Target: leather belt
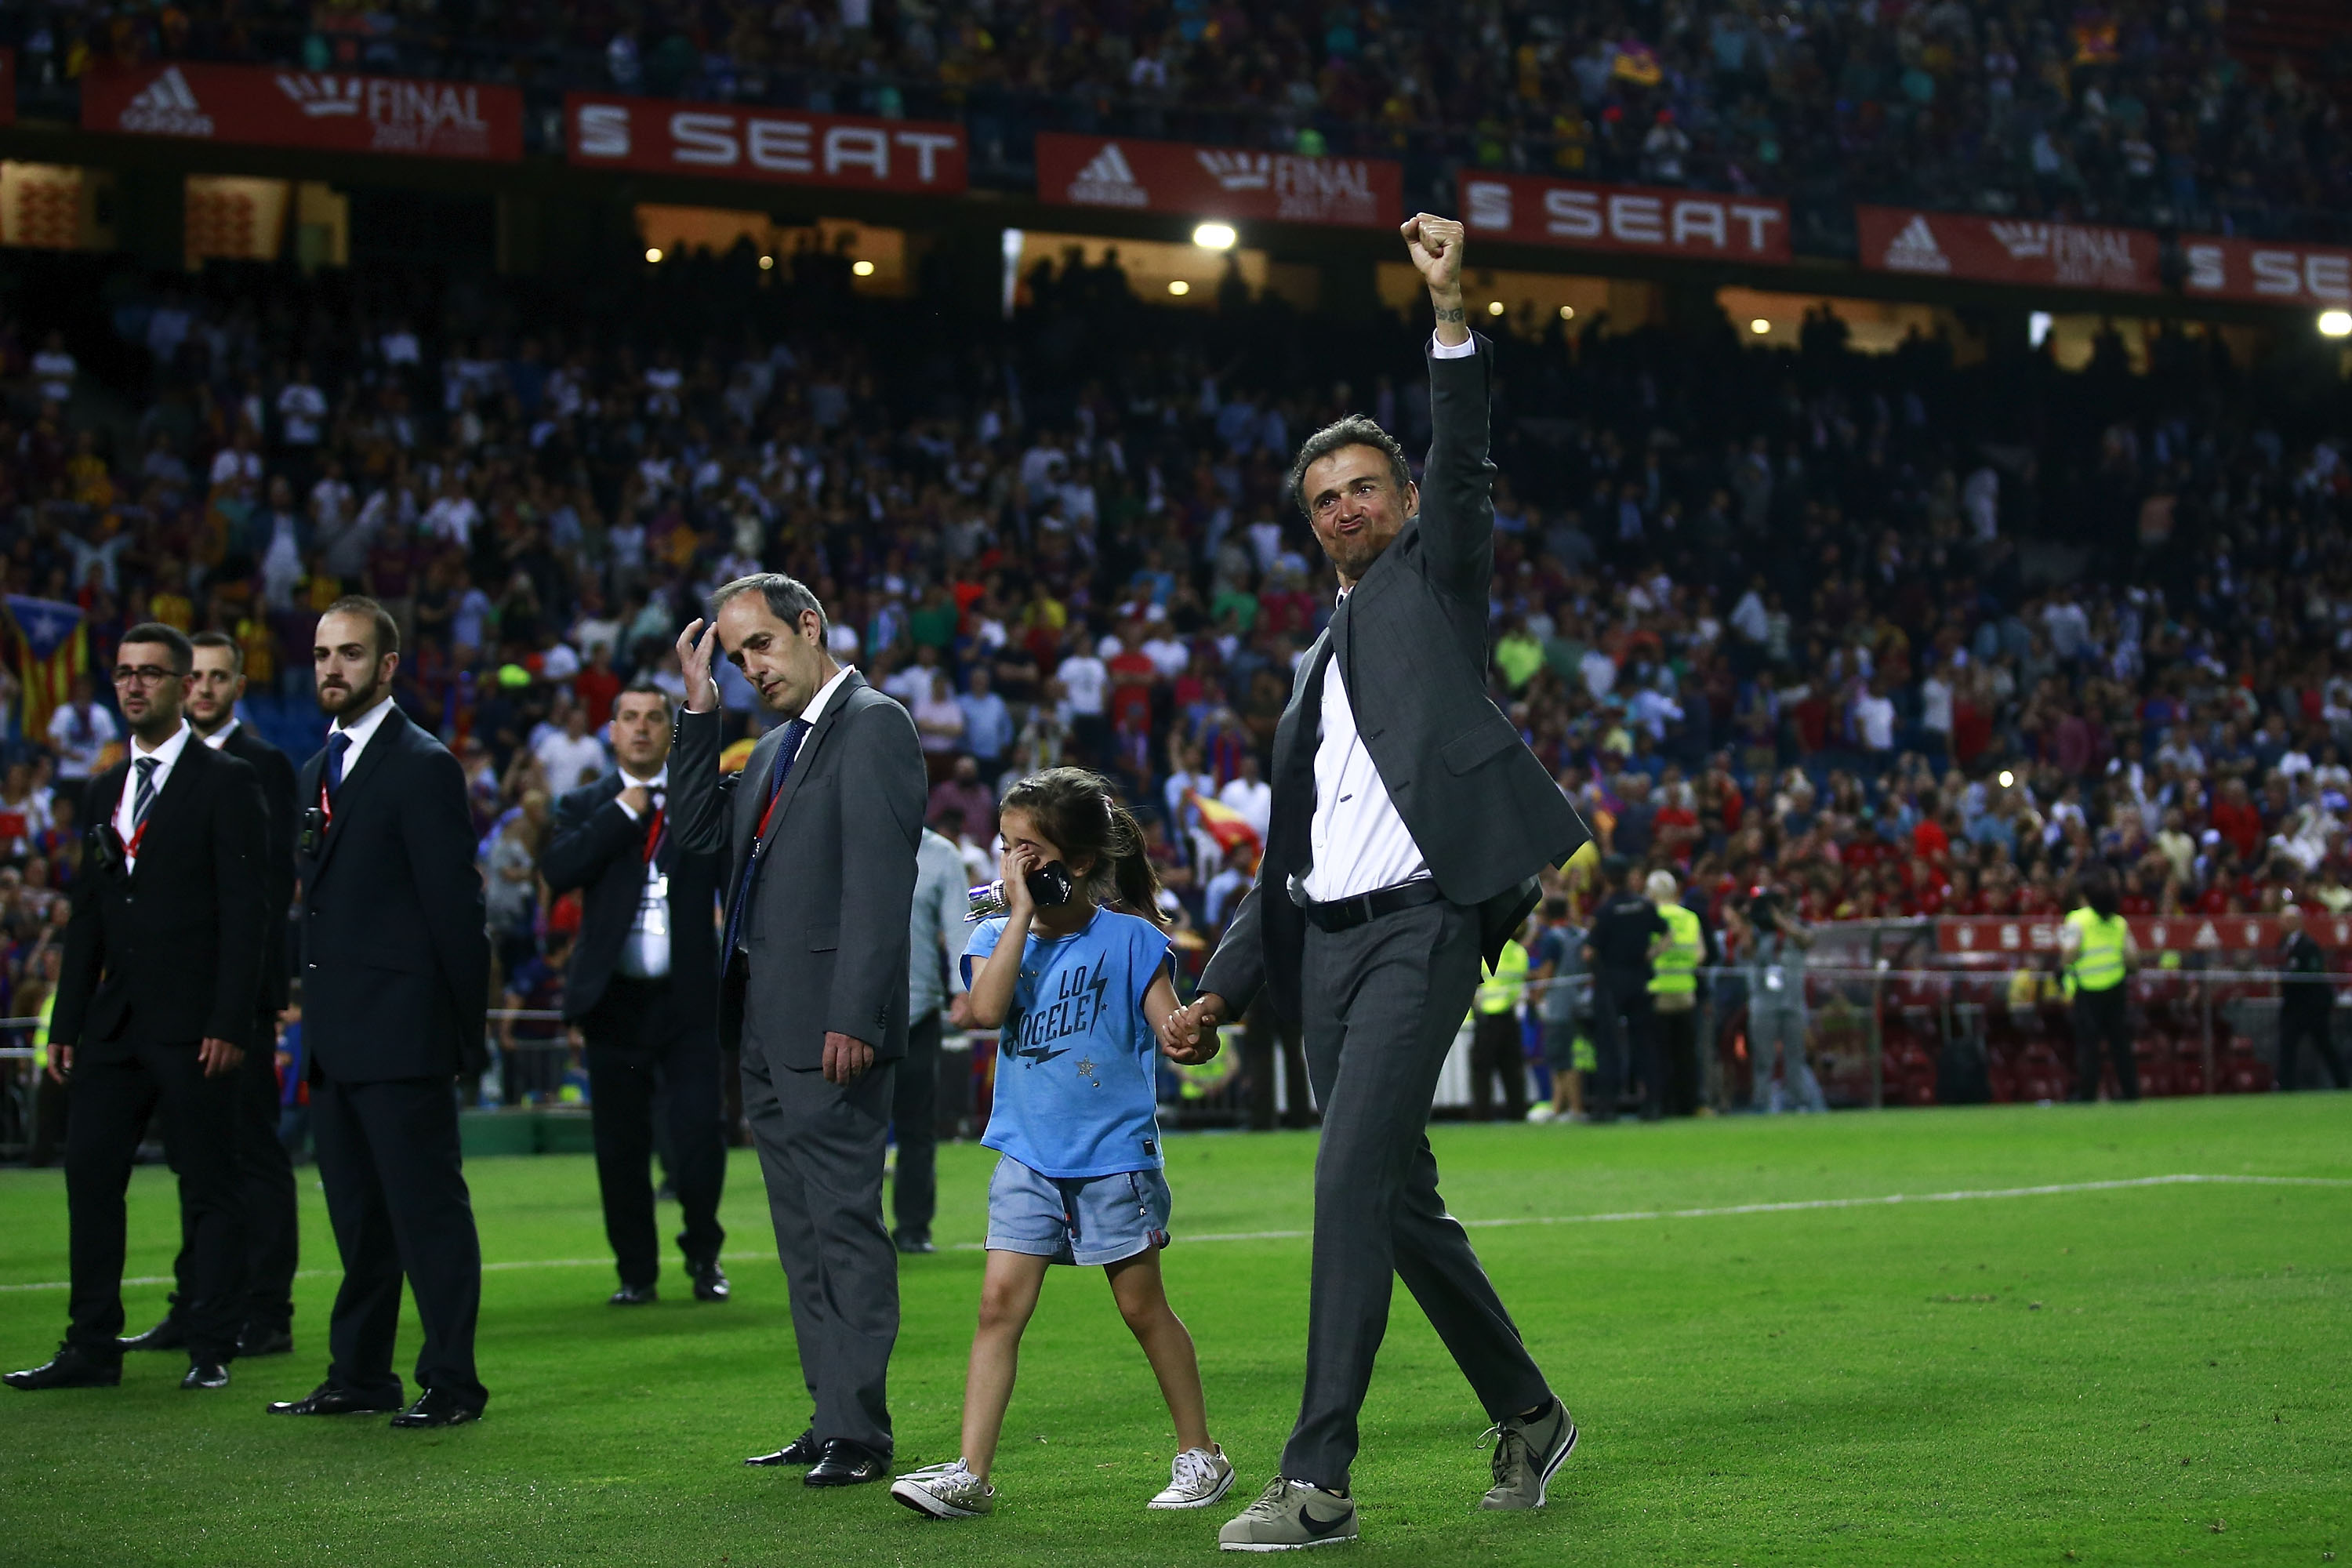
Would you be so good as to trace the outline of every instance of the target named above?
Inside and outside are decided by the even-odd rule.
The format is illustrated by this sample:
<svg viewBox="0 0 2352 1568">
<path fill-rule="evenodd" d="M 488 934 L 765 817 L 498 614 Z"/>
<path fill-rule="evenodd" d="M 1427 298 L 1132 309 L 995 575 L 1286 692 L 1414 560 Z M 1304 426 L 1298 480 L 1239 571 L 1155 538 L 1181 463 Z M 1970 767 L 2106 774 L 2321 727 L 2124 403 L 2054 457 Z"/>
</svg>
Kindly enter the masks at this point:
<svg viewBox="0 0 2352 1568">
<path fill-rule="evenodd" d="M 1305 901 L 1301 907 L 1307 921 L 1326 932 L 1337 932 L 1357 927 L 1381 917 L 1439 901 L 1444 896 L 1433 878 L 1416 880 L 1329 902 Z"/>
</svg>

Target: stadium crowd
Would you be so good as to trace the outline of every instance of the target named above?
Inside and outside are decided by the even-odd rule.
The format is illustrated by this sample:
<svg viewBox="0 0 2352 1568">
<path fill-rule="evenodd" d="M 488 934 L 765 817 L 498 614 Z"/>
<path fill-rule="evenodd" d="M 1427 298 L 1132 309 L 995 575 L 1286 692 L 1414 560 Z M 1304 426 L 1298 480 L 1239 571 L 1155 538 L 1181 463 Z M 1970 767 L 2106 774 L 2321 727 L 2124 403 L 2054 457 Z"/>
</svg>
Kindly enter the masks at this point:
<svg viewBox="0 0 2352 1568">
<path fill-rule="evenodd" d="M 350 590 L 381 598 L 404 627 L 399 700 L 458 752 L 470 780 L 508 1005 L 551 1006 L 575 912 L 538 878 L 552 797 L 609 767 L 600 726 L 631 675 L 677 685 L 672 638 L 713 584 L 770 563 L 809 581 L 834 612 L 834 647 L 913 711 L 932 773 L 931 815 L 981 877 L 1003 786 L 1056 761 L 1101 766 L 1142 809 L 1162 871 L 1195 926 L 1213 932 L 1244 886 L 1270 801 L 1264 764 L 1293 669 L 1331 604 L 1329 574 L 1282 487 L 1297 441 L 1343 409 L 1366 409 L 1418 448 L 1429 414 L 1409 341 L 1229 290 L 1217 313 L 1144 306 L 1112 263 L 1038 268 L 1017 321 L 850 294 L 841 257 L 810 251 L 770 276 L 750 256 L 677 258 L 611 301 L 378 275 L 205 274 L 201 286 L 82 279 L 100 340 L 0 331 L 13 410 L 0 435 L 0 526 L 6 592 L 78 605 L 101 669 L 121 628 L 144 620 L 232 633 L 245 652 L 252 721 L 300 758 L 317 745 L 306 650 L 317 610 Z M 1729 330 L 1502 319 L 1492 690 L 1612 853 L 1696 882 L 1708 916 L 1773 867 L 1805 918 L 2061 911 L 2086 867 L 2116 867 L 2129 912 L 2352 906 L 2352 561 L 2345 545 L 2352 476 L 2335 440 L 2263 413 L 2265 384 L 2209 338 L 2162 336 L 2137 376 L 2112 338 L 2080 374 L 2021 350 L 1962 366 L 1940 339 L 1867 357 L 1821 311 L 1796 352 L 1749 349 Z M 40 713 L 23 669 L 11 678 L 0 898 L 16 1013 L 47 971 L 76 871 L 73 795 L 120 728 L 92 688 Z M 738 735 L 755 731 L 753 694 L 737 679 L 723 691 Z"/>
<path fill-rule="evenodd" d="M 823 110 L 966 118 L 986 170 L 1026 164 L 1030 130 L 1093 131 L 1404 157 L 1428 180 L 1463 163 L 1612 180 L 2277 236 L 2339 238 L 2352 165 L 2339 94 L 2347 40 L 2301 75 L 2285 60 L 2232 58 L 2223 3 L 2084 5 L 2026 0 L 1994 8 L 1906 0 L 1703 0 L 1606 5 L 1576 13 L 1507 0 L 1458 15 L 1384 0 L 1331 5 L 1281 0 L 1085 0 L 1034 8 L 986 0 L 839 0 L 839 4 L 565 5 L 467 0 L 386 5 L 189 2 L 152 5 L 28 4 L 0 17 L 34 87 L 68 86 L 95 63 L 184 56 L 516 81 L 533 89 L 593 88 L 697 100 L 789 103 Z"/>
</svg>

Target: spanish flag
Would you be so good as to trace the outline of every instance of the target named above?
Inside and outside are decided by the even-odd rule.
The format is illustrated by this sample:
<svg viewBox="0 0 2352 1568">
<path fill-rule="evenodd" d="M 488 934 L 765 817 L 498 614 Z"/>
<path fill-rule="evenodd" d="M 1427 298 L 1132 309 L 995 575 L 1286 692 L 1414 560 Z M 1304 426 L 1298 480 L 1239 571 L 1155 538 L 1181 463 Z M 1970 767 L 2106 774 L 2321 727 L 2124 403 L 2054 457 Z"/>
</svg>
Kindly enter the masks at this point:
<svg viewBox="0 0 2352 1568">
<path fill-rule="evenodd" d="M 1192 792 L 1186 796 L 1199 815 L 1201 826 L 1223 851 L 1230 853 L 1233 849 L 1245 846 L 1255 853 L 1263 852 L 1257 832 L 1239 812 L 1214 798 Z"/>
<path fill-rule="evenodd" d="M 70 701 L 74 677 L 89 668 L 89 635 L 82 611 L 76 605 L 11 594 L 5 601 L 16 637 L 16 661 L 23 690 L 23 733 L 28 740 L 45 737 L 53 711 Z"/>
</svg>

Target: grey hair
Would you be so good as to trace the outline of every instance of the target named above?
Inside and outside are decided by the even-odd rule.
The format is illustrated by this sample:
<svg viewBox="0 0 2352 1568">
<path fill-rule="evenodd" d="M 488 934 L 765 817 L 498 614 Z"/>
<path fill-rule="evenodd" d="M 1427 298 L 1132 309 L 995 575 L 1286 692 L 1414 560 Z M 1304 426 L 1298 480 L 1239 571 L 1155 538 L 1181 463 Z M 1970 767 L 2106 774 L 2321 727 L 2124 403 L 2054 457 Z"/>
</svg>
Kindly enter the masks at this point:
<svg viewBox="0 0 2352 1568">
<path fill-rule="evenodd" d="M 761 573 L 740 577 L 718 587 L 709 597 L 709 612 L 714 620 L 725 604 L 740 594 L 761 592 L 771 613 L 790 626 L 796 628 L 803 615 L 813 611 L 819 618 L 821 641 L 829 638 L 830 622 L 824 608 L 809 587 L 791 575 L 778 573 Z"/>
<path fill-rule="evenodd" d="M 1409 463 L 1402 445 L 1374 420 L 1362 415 L 1349 415 L 1313 433 L 1302 446 L 1289 471 L 1286 488 L 1302 512 L 1311 516 L 1310 501 L 1302 489 L 1307 470 L 1312 464 L 1343 448 L 1355 446 L 1370 446 L 1386 458 L 1391 478 L 1400 495 L 1412 481 Z"/>
</svg>

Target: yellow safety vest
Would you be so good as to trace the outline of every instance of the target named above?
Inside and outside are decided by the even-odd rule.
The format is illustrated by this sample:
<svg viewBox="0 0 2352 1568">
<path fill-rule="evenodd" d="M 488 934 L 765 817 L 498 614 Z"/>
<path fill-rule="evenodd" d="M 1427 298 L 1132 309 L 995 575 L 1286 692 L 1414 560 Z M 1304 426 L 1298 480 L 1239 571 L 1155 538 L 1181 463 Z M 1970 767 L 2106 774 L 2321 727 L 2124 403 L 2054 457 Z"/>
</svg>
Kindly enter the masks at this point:
<svg viewBox="0 0 2352 1568">
<path fill-rule="evenodd" d="M 1485 977 L 1476 990 L 1474 1005 L 1478 1013 L 1491 1016 L 1512 1012 L 1522 997 L 1529 967 L 1529 956 L 1522 945 L 1514 940 L 1506 942 L 1497 965 L 1484 969 Z"/>
<path fill-rule="evenodd" d="M 1662 906 L 1658 911 L 1670 927 L 1668 945 L 1654 956 L 1649 989 L 1654 995 L 1689 994 L 1696 991 L 1696 971 L 1702 960 L 1704 950 L 1703 929 L 1697 914 L 1681 905 Z"/>
<path fill-rule="evenodd" d="M 53 988 L 44 1000 L 37 1013 L 39 1022 L 32 1033 L 32 1046 L 37 1077 L 46 1073 L 49 1060 L 49 1046 L 50 1029 L 57 991 Z"/>
<path fill-rule="evenodd" d="M 2067 974 L 2075 990 L 2102 994 L 2122 984 L 2126 976 L 2125 947 L 2128 927 L 2121 915 L 2103 918 L 2085 906 L 2066 915 L 2066 924 L 2077 931 L 2081 944 Z"/>
</svg>

